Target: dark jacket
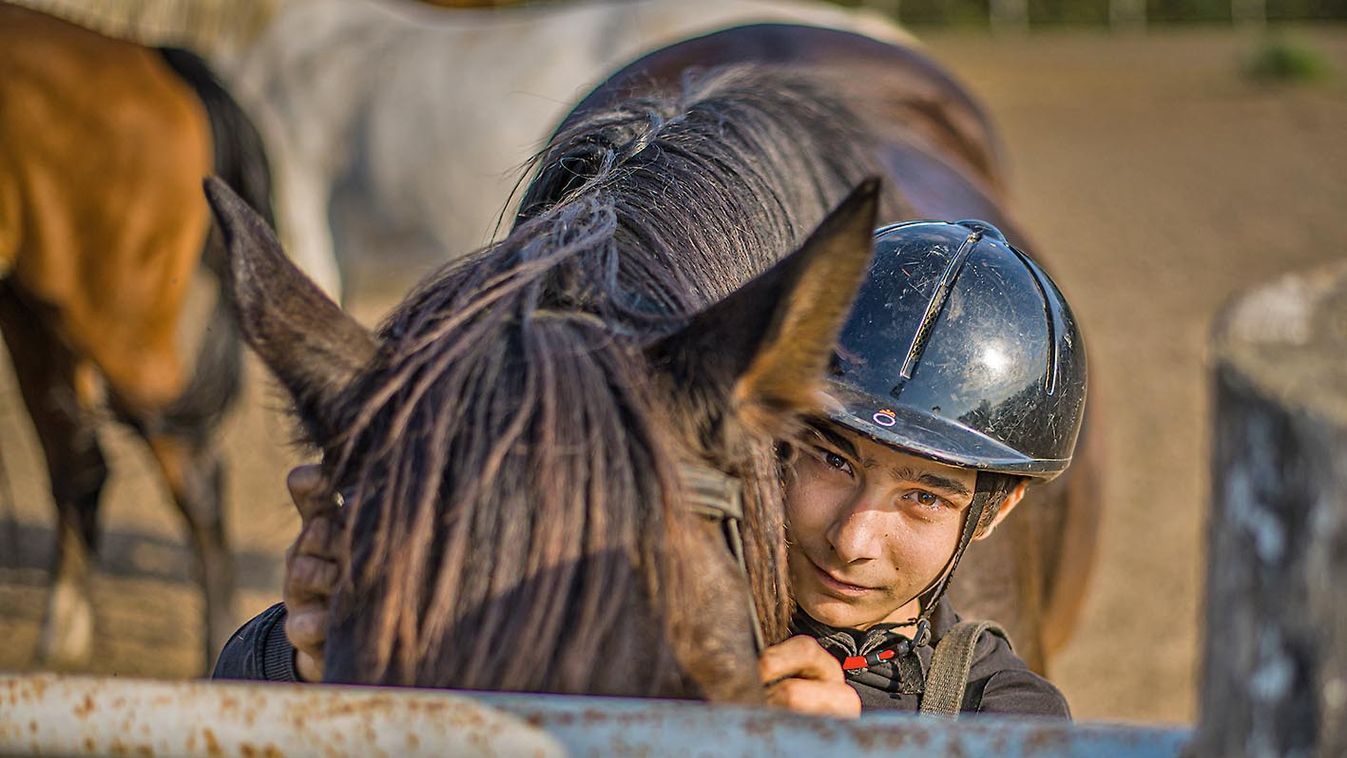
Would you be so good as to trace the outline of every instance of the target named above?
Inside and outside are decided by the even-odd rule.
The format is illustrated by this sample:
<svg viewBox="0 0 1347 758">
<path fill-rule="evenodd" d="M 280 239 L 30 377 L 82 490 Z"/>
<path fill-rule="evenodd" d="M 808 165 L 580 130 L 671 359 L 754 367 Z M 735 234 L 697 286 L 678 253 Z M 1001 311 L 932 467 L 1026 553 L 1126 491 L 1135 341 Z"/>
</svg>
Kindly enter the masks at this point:
<svg viewBox="0 0 1347 758">
<path fill-rule="evenodd" d="M 984 632 L 977 642 L 961 710 L 965 712 L 1070 718 L 1067 701 L 1056 687 L 1030 670 L 1013 651 L 1009 642 L 993 632 Z M 931 665 L 933 648 L 960 619 L 947 600 L 942 600 L 931 615 L 932 644 L 918 648 L 905 659 L 895 658 L 858 672 L 848 672 L 848 681 L 860 695 L 863 711 L 897 710 L 915 712 L 920 708 L 922 687 Z M 882 625 L 866 632 L 828 627 L 807 617 L 796 617 L 796 630 L 813 636 L 840 661 L 848 657 L 890 647 L 903 639 L 892 625 Z"/>
<path fill-rule="evenodd" d="M 1066 700 L 1052 684 L 1030 671 L 1013 652 L 1009 643 L 998 635 L 986 632 L 977 643 L 962 710 L 998 714 L 1070 717 Z M 284 632 L 285 607 L 279 602 L 242 626 L 223 647 L 212 674 L 213 678 L 296 682 L 295 652 Z M 900 666 L 887 661 L 848 679 L 860 695 L 864 711 L 891 710 L 916 712 L 920 705 L 920 684 L 899 675 Z M 828 629 L 814 621 L 809 631 L 840 659 L 865 647 L 867 642 L 879 642 L 882 629 L 865 634 L 850 630 Z M 959 620 L 947 601 L 941 602 L 931 616 L 933 645 Z M 932 648 L 924 645 L 914 653 L 923 678 L 930 667 Z"/>
<path fill-rule="evenodd" d="M 220 653 L 212 673 L 214 679 L 257 680 L 280 682 L 299 682 L 295 666 L 295 651 L 284 631 L 286 612 L 284 603 L 276 603 L 245 624 L 232 635 Z"/>
</svg>

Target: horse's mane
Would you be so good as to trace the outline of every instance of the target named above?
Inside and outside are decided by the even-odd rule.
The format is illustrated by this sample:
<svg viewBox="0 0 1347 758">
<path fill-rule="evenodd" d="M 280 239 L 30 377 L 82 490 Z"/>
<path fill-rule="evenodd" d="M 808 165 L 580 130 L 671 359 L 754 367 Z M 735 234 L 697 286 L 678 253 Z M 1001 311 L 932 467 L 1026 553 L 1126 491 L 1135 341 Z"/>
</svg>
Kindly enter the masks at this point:
<svg viewBox="0 0 1347 758">
<path fill-rule="evenodd" d="M 382 353 L 349 391 L 338 427 L 351 430 L 332 472 L 347 500 L 352 554 L 328 648 L 353 652 L 349 636 L 359 631 L 360 656 L 328 656 L 333 678 L 507 690 L 697 695 L 669 645 L 697 612 L 689 587 L 695 567 L 679 561 L 686 534 L 675 464 L 688 443 L 674 438 L 649 381 L 640 346 L 680 324 L 690 312 L 725 295 L 794 247 L 854 184 L 879 171 L 850 111 L 808 75 L 786 69 L 734 68 L 706 73 L 666 97 L 647 97 L 586 115 L 564 129 L 541 156 L 517 226 L 507 238 L 438 272 L 395 311 L 381 329 Z M 769 440 L 735 463 L 746 482 L 747 550 L 756 598 L 770 638 L 784 637 L 787 614 L 780 494 Z M 631 627 L 650 618 L 653 628 Z"/>
</svg>

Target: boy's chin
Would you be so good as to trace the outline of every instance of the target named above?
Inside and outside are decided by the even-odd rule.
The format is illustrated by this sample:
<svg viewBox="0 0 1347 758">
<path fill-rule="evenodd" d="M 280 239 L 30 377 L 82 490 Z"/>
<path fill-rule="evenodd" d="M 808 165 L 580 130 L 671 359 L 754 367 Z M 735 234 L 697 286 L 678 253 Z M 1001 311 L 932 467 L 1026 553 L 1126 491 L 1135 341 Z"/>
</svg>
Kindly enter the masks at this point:
<svg viewBox="0 0 1347 758">
<path fill-rule="evenodd" d="M 871 617 L 874 615 L 841 600 L 825 596 L 816 596 L 812 597 L 797 598 L 797 603 L 803 611 L 815 620 L 832 627 L 843 628 L 858 628 L 871 625 L 875 622 Z"/>
</svg>

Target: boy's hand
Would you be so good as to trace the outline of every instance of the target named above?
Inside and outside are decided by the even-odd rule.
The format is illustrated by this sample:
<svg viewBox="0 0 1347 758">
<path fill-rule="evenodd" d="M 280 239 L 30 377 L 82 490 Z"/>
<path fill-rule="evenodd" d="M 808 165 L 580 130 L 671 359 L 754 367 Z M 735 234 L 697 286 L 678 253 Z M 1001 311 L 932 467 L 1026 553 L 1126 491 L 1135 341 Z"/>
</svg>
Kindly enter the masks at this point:
<svg viewBox="0 0 1347 758">
<path fill-rule="evenodd" d="M 287 477 L 287 485 L 293 502 L 301 516 L 302 523 L 300 535 L 287 551 L 283 598 L 287 612 L 285 631 L 296 650 L 296 670 L 302 681 L 321 681 L 323 672 L 323 652 L 327 628 L 329 603 L 340 576 L 338 549 L 341 532 L 341 511 L 333 499 L 328 484 L 318 465 L 305 465 L 294 468 Z"/>
<path fill-rule="evenodd" d="M 767 688 L 767 703 L 805 714 L 852 718 L 859 717 L 861 710 L 861 703 L 858 693 L 847 683 L 840 663 L 824 650 L 813 637 L 799 635 L 766 649 L 759 660 L 760 679 Z"/>
</svg>

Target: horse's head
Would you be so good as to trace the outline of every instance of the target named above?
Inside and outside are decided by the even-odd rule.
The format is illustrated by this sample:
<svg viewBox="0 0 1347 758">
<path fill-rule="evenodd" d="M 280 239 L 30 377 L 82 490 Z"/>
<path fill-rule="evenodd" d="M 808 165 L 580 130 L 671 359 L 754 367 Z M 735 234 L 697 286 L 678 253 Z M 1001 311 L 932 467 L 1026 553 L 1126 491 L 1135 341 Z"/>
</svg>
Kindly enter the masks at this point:
<svg viewBox="0 0 1347 758">
<path fill-rule="evenodd" d="M 578 262 L 576 241 L 612 215 L 580 215 L 541 233 L 526 227 L 501 244 L 441 272 L 415 291 L 376 333 L 368 332 L 328 299 L 287 260 L 270 229 L 222 184 L 211 180 L 206 190 L 225 233 L 232 261 L 232 290 L 247 339 L 290 393 L 307 435 L 319 449 L 346 507 L 348 560 L 329 633 L 327 671 L 333 680 L 494 689 L 749 699 L 759 696 L 746 585 L 717 524 L 699 517 L 690 504 L 706 493 L 695 480 L 761 475 L 753 460 L 804 411 L 817 409 L 819 381 L 869 258 L 878 182 L 865 182 L 824 221 L 798 251 L 692 318 L 641 334 L 610 322 L 583 277 L 618 274 Z"/>
</svg>

